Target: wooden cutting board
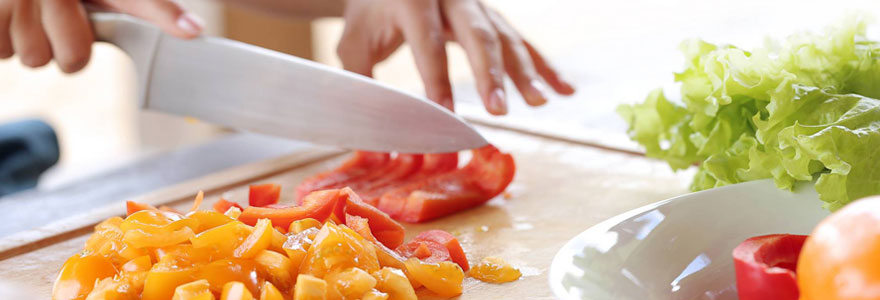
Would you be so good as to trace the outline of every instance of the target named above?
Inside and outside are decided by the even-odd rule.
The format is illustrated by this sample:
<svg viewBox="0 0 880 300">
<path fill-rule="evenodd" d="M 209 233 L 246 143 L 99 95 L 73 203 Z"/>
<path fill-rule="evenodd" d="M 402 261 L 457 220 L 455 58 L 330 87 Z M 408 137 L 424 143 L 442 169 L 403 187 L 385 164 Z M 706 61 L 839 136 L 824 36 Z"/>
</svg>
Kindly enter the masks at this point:
<svg viewBox="0 0 880 300">
<path fill-rule="evenodd" d="M 596 148 L 574 143 L 503 130 L 482 127 L 478 129 L 498 147 L 513 154 L 518 168 L 515 179 L 508 189 L 509 196 L 494 199 L 484 206 L 424 224 L 406 224 L 407 239 L 424 230 L 443 229 L 458 236 L 472 264 L 478 263 L 485 256 L 501 257 L 521 269 L 524 275 L 520 280 L 505 284 L 487 284 L 467 277 L 462 299 L 554 299 L 546 281 L 550 263 L 557 251 L 566 241 L 595 223 L 628 210 L 687 192 L 691 172 L 673 173 L 664 163 L 647 159 L 642 156 Z M 90 227 L 110 215 L 124 215 L 124 205 L 119 205 L 95 210 L 100 213 L 82 217 L 77 224 L 53 229 L 52 234 L 38 242 L 28 242 L 0 247 L 0 291 L 20 291 L 32 299 L 49 299 L 55 276 L 65 260 L 80 250 L 91 231 Z M 136 199 L 153 204 L 166 204 L 184 210 L 188 209 L 196 192 L 202 188 L 208 192 L 204 207 L 208 207 L 221 196 L 242 203 L 246 202 L 248 184 L 269 182 L 282 184 L 282 202 L 292 202 L 294 186 L 308 176 L 337 165 L 347 157 L 343 155 L 327 157 L 326 153 L 318 156 L 279 158 L 289 164 L 293 160 L 307 162 L 287 170 L 262 172 L 258 170 L 271 170 L 279 161 L 270 161 L 220 173 Z M 227 177 L 243 173 L 258 174 L 230 185 L 218 185 L 217 182 L 228 182 Z M 419 295 L 425 299 L 433 299 L 426 291 Z"/>
</svg>

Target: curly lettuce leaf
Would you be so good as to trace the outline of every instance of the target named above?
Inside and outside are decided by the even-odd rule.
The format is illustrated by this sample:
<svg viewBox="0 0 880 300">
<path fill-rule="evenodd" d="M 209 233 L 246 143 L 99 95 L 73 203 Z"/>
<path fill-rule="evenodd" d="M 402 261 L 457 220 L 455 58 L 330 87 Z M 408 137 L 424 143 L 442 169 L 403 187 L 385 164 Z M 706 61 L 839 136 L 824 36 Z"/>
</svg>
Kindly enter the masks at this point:
<svg viewBox="0 0 880 300">
<path fill-rule="evenodd" d="M 812 34 L 793 35 L 779 46 L 772 45 L 749 52 L 732 46 L 717 46 L 697 39 L 682 42 L 681 49 L 685 56 L 685 70 L 675 74 L 675 80 L 681 84 L 681 101 L 671 101 L 659 90 L 652 91 L 642 104 L 619 106 L 618 111 L 630 125 L 629 136 L 645 147 L 647 156 L 665 160 L 676 170 L 699 164 L 699 169 L 692 184 L 692 190 L 700 190 L 757 179 L 773 178 L 779 188 L 790 189 L 799 181 L 810 181 L 818 178 L 816 189 L 828 208 L 833 210 L 861 197 L 880 193 L 880 101 L 873 99 L 880 97 L 880 67 L 877 43 L 864 39 L 865 24 L 858 17 L 818 35 Z"/>
</svg>

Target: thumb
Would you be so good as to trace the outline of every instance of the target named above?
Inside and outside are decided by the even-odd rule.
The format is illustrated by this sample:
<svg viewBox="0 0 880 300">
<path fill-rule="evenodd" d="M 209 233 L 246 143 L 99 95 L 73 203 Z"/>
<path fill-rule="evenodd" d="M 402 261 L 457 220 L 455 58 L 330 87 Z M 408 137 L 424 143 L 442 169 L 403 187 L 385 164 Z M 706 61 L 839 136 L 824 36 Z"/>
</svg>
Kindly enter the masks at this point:
<svg viewBox="0 0 880 300">
<path fill-rule="evenodd" d="M 201 34 L 203 27 L 203 21 L 196 15 L 188 12 L 180 5 L 174 1 L 170 0 L 104 0 L 109 7 L 119 11 L 145 20 L 157 26 L 163 31 L 170 35 L 180 38 L 188 39 L 193 38 Z"/>
</svg>

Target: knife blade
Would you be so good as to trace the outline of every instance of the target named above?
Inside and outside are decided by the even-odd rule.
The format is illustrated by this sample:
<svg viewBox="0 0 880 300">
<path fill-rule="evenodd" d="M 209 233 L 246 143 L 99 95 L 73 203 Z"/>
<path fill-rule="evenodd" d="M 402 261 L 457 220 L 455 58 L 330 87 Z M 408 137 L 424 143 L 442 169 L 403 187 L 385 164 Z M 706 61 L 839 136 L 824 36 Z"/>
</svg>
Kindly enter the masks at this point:
<svg viewBox="0 0 880 300">
<path fill-rule="evenodd" d="M 167 36 L 154 27 L 130 16 L 112 13 L 91 13 L 97 39 L 109 42 L 124 50 L 134 61 L 138 79 L 142 108 L 191 117 L 232 128 L 345 148 L 385 152 L 396 151 L 404 153 L 433 153 L 452 152 L 484 146 L 488 142 L 459 117 L 431 101 L 382 84 L 367 77 L 270 50 L 222 38 L 200 37 L 193 40 L 183 40 Z"/>
</svg>

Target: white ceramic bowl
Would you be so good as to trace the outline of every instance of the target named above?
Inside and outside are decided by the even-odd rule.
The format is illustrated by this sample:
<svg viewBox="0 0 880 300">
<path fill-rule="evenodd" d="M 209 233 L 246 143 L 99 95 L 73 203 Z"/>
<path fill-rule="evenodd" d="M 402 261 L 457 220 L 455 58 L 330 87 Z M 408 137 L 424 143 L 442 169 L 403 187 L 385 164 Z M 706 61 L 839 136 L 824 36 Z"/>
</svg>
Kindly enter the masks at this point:
<svg viewBox="0 0 880 300">
<path fill-rule="evenodd" d="M 777 233 L 808 234 L 819 221 L 829 214 L 822 206 L 811 184 L 802 184 L 793 192 L 777 189 L 771 180 L 761 180 L 723 187 L 676 197 L 630 211 L 602 222 L 588 229 L 571 240 L 556 254 L 551 266 L 549 280 L 554 294 L 561 299 L 589 299 L 593 300 L 616 299 L 737 299 L 731 250 L 748 237 Z"/>
</svg>

